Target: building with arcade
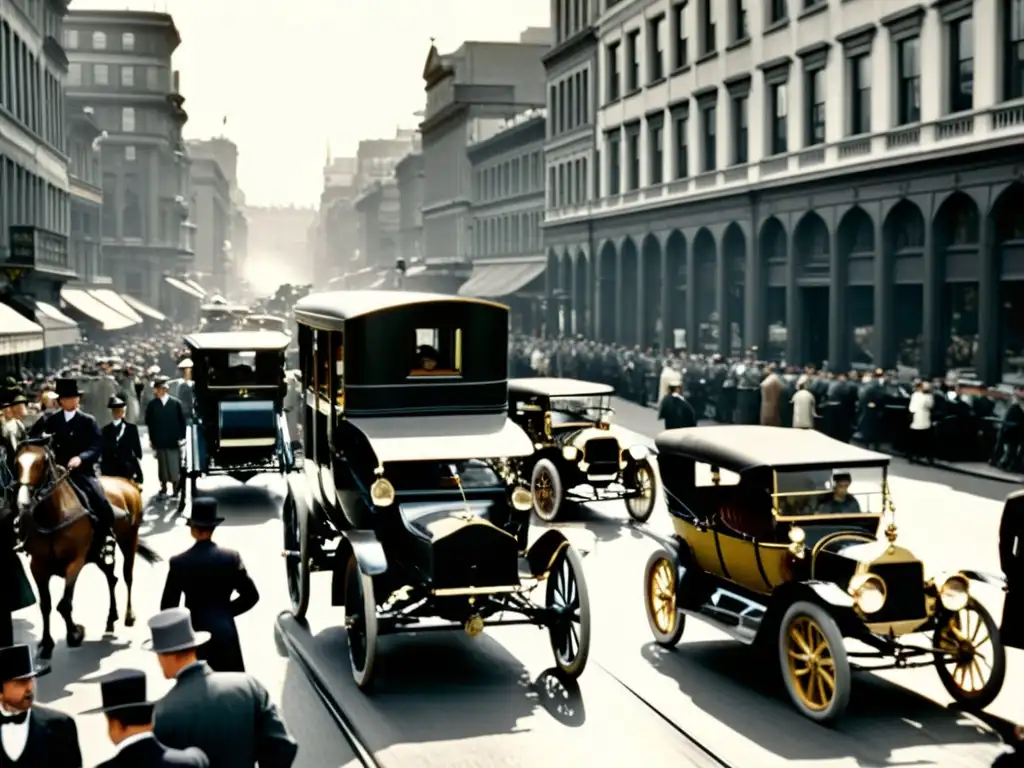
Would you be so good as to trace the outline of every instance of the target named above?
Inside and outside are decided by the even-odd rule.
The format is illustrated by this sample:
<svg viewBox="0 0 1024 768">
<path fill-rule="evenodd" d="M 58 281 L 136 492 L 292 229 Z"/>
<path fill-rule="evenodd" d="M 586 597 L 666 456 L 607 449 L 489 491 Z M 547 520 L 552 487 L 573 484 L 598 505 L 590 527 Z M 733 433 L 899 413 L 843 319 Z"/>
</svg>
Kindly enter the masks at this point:
<svg viewBox="0 0 1024 768">
<path fill-rule="evenodd" d="M 691 351 L 735 353 L 756 345 L 764 356 L 793 362 L 903 366 L 932 376 L 950 368 L 974 368 L 987 383 L 1024 375 L 1024 148 L 1024 56 L 1024 0 L 954 0 L 925 4 L 906 1 L 837 0 L 762 2 L 602 0 L 591 4 L 552 0 L 557 43 L 546 59 L 549 89 L 548 198 L 545 222 L 549 294 L 572 320 L 573 331 L 630 344 L 686 345 Z"/>
</svg>

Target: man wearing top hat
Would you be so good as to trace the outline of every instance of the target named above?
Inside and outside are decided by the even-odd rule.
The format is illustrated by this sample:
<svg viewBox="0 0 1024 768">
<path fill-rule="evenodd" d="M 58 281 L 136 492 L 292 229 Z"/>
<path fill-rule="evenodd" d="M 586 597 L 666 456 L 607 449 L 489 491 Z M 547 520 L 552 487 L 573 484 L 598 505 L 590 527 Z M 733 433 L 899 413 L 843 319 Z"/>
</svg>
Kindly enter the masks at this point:
<svg viewBox="0 0 1024 768">
<path fill-rule="evenodd" d="M 264 686 L 252 676 L 244 673 L 216 672 L 198 658 L 197 651 L 209 638 L 209 633 L 194 630 L 188 608 L 172 608 L 161 612 L 148 621 L 152 637 L 143 646 L 156 654 L 165 678 L 176 680 L 174 687 L 156 704 L 154 714 L 154 735 L 165 745 L 182 749 L 192 745 L 201 749 L 216 768 L 251 768 L 257 764 L 262 768 L 289 768 L 295 760 L 298 748 Z"/>
<path fill-rule="evenodd" d="M 168 574 L 161 600 L 161 609 L 178 607 L 184 597 L 185 606 L 190 609 L 195 627 L 210 633 L 211 639 L 198 652 L 199 658 L 205 660 L 213 670 L 223 672 L 243 672 L 245 668 L 235 619 L 255 606 L 259 599 L 259 593 L 244 565 L 238 552 L 218 546 L 213 540 L 214 529 L 224 520 L 217 516 L 217 501 L 210 497 L 198 497 L 193 500 L 189 524 L 194 542 L 192 548 L 170 559 Z"/>
<path fill-rule="evenodd" d="M 100 462 L 102 474 L 127 479 L 141 486 L 143 479 L 141 466 L 142 450 L 138 427 L 126 419 L 126 403 L 122 398 L 115 396 L 110 399 L 107 405 L 113 420 L 101 430 L 103 445 Z"/>
<path fill-rule="evenodd" d="M 83 768 L 76 725 L 72 718 L 54 709 L 34 704 L 35 694 L 35 679 L 38 673 L 33 664 L 32 653 L 28 645 L 14 645 L 12 624 L 3 617 L 4 621 L 0 622 L 0 767 L 9 768 Z"/>
<path fill-rule="evenodd" d="M 150 444 L 156 454 L 160 487 L 159 497 L 163 498 L 168 494 L 165 489 L 169 486 L 173 494 L 180 480 L 181 444 L 186 438 L 186 414 L 180 401 L 169 394 L 168 381 L 165 377 L 158 377 L 153 381 L 152 386 L 155 397 L 146 405 L 145 422 L 148 429 Z"/>
<path fill-rule="evenodd" d="M 153 733 L 153 716 L 154 704 L 147 700 L 146 677 L 142 671 L 129 669 L 116 671 L 101 682 L 102 706 L 81 714 L 103 713 L 107 719 L 108 736 L 117 749 L 117 755 L 101 764 L 97 768 L 208 768 L 210 764 L 206 755 L 195 746 L 181 750 L 168 748 L 158 741 Z"/>
</svg>

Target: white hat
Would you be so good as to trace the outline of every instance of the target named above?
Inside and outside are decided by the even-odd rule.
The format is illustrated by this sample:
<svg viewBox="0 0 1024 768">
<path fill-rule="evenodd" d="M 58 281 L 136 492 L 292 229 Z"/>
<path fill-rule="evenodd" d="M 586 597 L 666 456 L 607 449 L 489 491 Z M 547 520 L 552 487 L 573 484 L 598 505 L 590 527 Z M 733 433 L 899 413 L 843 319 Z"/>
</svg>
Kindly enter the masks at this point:
<svg viewBox="0 0 1024 768">
<path fill-rule="evenodd" d="M 147 370 L 147 374 L 158 374 L 161 370 L 159 365 L 151 365 Z"/>
<path fill-rule="evenodd" d="M 179 362 L 177 368 L 180 370 L 193 368 L 194 366 L 193 362 L 191 358 L 185 358 Z"/>
</svg>

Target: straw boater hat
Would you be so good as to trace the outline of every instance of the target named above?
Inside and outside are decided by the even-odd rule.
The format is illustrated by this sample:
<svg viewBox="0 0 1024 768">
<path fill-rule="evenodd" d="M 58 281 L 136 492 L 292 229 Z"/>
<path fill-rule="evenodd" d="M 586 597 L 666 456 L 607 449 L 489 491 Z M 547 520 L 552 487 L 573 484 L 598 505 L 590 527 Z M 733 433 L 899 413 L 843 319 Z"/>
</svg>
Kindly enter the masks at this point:
<svg viewBox="0 0 1024 768">
<path fill-rule="evenodd" d="M 132 669 L 123 669 L 114 672 L 101 682 L 101 688 L 102 706 L 85 711 L 80 714 L 112 713 L 120 710 L 152 707 L 153 703 L 147 697 L 146 676 L 144 672 Z"/>
<path fill-rule="evenodd" d="M 212 635 L 208 632 L 194 630 L 191 619 L 191 612 L 186 608 L 172 608 L 160 612 L 150 619 L 148 623 L 151 633 L 151 639 L 144 641 L 142 648 L 160 654 L 180 652 L 197 648 L 208 642 Z"/>
</svg>

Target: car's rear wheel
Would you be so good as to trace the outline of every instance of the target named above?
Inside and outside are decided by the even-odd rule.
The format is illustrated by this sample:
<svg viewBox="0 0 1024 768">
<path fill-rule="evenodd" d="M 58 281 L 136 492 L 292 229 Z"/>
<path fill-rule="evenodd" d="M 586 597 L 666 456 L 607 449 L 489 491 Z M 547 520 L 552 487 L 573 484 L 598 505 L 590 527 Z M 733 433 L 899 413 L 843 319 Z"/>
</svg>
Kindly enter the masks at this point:
<svg viewBox="0 0 1024 768">
<path fill-rule="evenodd" d="M 820 606 L 807 601 L 797 601 L 787 610 L 780 624 L 778 643 L 779 661 L 786 688 L 795 706 L 803 715 L 823 725 L 833 724 L 843 715 L 849 703 L 852 683 L 851 671 L 841 631 L 833 618 Z"/>
<path fill-rule="evenodd" d="M 933 647 L 942 651 L 936 654 L 936 670 L 943 685 L 959 706 L 969 711 L 979 712 L 993 702 L 1003 687 L 1006 671 L 1006 655 L 997 624 L 988 610 L 972 598 L 963 610 L 948 615 L 934 633 Z"/>
<path fill-rule="evenodd" d="M 644 577 L 645 603 L 649 625 L 657 643 L 665 648 L 673 648 L 680 642 L 685 626 L 685 615 L 679 611 L 677 598 L 678 580 L 678 568 L 672 557 L 664 551 L 660 550 L 651 554 L 645 568 Z"/>
<path fill-rule="evenodd" d="M 346 568 L 345 589 L 345 621 L 350 663 L 356 685 L 364 691 L 372 686 L 377 651 L 378 627 L 376 604 L 372 577 L 362 572 L 353 553 L 350 557 Z"/>
<path fill-rule="evenodd" d="M 625 497 L 625 502 L 629 515 L 634 521 L 642 523 L 647 521 L 653 512 L 656 501 L 657 485 L 655 473 L 650 463 L 645 459 L 636 462 L 635 468 L 632 474 L 638 494 Z"/>
<path fill-rule="evenodd" d="M 290 489 L 286 496 L 282 511 L 282 519 L 284 530 L 284 536 L 287 582 L 293 615 L 300 620 L 304 619 L 308 610 L 310 589 L 310 559 L 309 546 L 310 532 L 307 518 L 299 516 L 296 501 Z"/>
<path fill-rule="evenodd" d="M 557 518 L 564 499 L 564 490 L 561 477 L 555 464 L 550 459 L 541 459 L 536 462 L 531 475 L 531 489 L 533 497 L 534 510 L 539 518 L 545 522 L 554 522 Z"/>
<path fill-rule="evenodd" d="M 554 612 L 555 618 L 549 626 L 550 641 L 558 670 L 569 678 L 575 678 L 582 674 L 588 660 L 590 647 L 590 615 L 589 596 L 584 576 L 581 556 L 571 545 L 567 545 L 560 552 L 548 576 L 546 594 L 548 609 Z"/>
</svg>

